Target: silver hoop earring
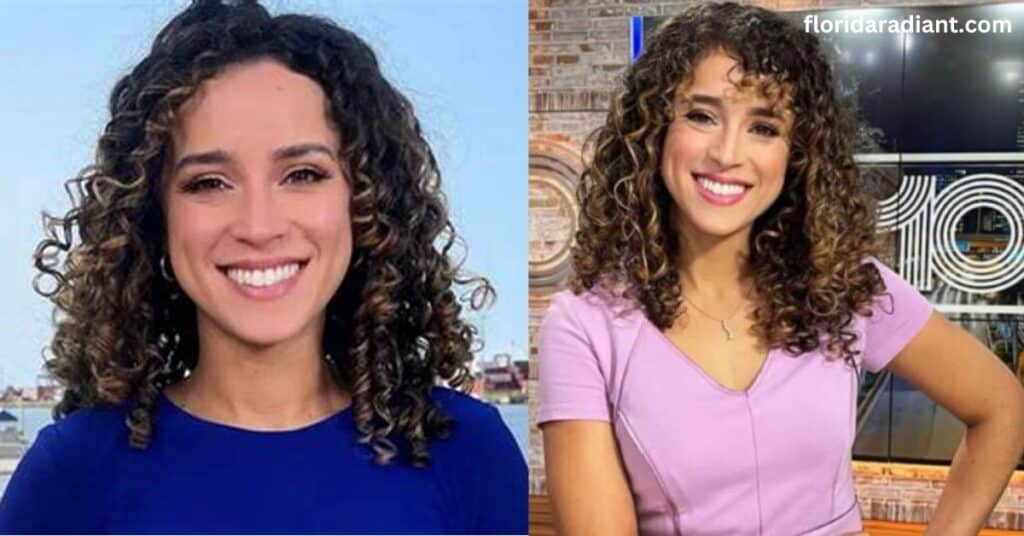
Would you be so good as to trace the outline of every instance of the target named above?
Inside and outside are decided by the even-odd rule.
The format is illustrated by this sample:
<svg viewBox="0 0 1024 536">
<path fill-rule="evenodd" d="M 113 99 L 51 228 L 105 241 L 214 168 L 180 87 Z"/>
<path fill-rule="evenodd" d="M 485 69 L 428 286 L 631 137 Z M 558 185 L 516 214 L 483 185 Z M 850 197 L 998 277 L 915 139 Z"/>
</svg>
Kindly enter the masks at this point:
<svg viewBox="0 0 1024 536">
<path fill-rule="evenodd" d="M 160 272 L 162 276 L 165 280 L 170 283 L 175 283 L 173 276 L 169 274 L 167 267 L 167 254 L 162 254 L 159 260 L 159 266 Z"/>
</svg>

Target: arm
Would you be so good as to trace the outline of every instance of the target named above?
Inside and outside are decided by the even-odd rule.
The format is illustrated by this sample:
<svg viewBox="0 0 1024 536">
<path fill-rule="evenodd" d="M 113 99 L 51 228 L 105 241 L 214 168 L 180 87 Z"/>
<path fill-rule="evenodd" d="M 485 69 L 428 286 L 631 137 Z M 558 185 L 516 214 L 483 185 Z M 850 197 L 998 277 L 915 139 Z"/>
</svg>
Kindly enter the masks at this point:
<svg viewBox="0 0 1024 536">
<path fill-rule="evenodd" d="M 933 313 L 923 328 L 887 366 L 892 372 L 904 378 L 963 422 L 967 428 L 965 437 L 955 454 L 947 482 L 926 534 L 959 535 L 974 535 L 981 529 L 1002 492 L 1024 449 L 1024 391 L 1014 376 L 982 343 L 938 313 Z"/>
<path fill-rule="evenodd" d="M 539 398 L 537 421 L 543 431 L 548 489 L 560 534 L 568 536 L 634 536 L 637 532 L 635 508 L 611 423 L 612 417 L 606 377 L 616 367 L 610 354 L 615 334 L 600 315 L 583 301 L 563 293 L 556 295 L 540 329 L 538 338 Z"/>
<path fill-rule="evenodd" d="M 634 505 L 611 426 L 607 421 L 553 421 L 543 425 L 543 429 L 547 482 L 559 534 L 570 536 L 580 535 L 595 536 L 629 536 L 638 534 Z"/>
</svg>

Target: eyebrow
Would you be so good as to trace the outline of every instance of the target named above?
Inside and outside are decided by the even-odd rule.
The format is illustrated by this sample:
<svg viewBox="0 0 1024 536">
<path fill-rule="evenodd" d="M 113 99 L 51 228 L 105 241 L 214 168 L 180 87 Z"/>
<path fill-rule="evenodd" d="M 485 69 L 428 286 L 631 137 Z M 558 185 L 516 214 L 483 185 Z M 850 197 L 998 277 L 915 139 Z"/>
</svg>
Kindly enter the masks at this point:
<svg viewBox="0 0 1024 536">
<path fill-rule="evenodd" d="M 177 173 L 184 167 L 190 165 L 207 164 L 205 165 L 235 163 L 235 158 L 225 150 L 218 149 L 209 151 L 185 155 L 177 161 L 173 168 L 173 173 Z M 321 153 L 327 155 L 337 162 L 337 158 L 334 152 L 324 144 L 316 143 L 303 143 L 294 145 L 286 146 L 275 149 L 271 157 L 275 161 L 297 158 L 312 153 Z"/>
<path fill-rule="evenodd" d="M 719 109 L 723 108 L 723 104 L 722 99 L 713 96 L 700 94 L 695 94 L 690 97 L 692 102 L 699 103 L 714 107 Z M 757 116 L 775 119 L 782 119 L 778 114 L 774 113 L 770 109 L 762 107 L 753 107 L 748 109 L 748 115 Z"/>
</svg>

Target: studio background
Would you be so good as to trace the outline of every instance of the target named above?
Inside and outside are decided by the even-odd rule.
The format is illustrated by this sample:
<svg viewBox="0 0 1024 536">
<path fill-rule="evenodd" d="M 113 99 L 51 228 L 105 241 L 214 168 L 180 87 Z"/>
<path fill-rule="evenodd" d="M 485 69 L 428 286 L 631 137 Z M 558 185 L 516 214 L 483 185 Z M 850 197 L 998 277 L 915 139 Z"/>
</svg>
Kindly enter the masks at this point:
<svg viewBox="0 0 1024 536">
<path fill-rule="evenodd" d="M 783 12 L 801 26 L 807 14 L 830 20 L 858 17 L 869 19 L 938 18 L 1010 19 L 1013 31 L 1007 34 L 955 34 L 841 33 L 819 34 L 833 56 L 842 95 L 858 108 L 866 126 L 858 133 L 858 162 L 880 204 L 880 220 L 886 248 L 880 258 L 923 292 L 935 307 L 983 341 L 1024 382 L 1024 285 L 1024 119 L 1024 4 L 979 5 L 975 2 L 891 2 L 795 0 L 743 2 Z M 611 0 L 530 0 L 530 255 L 531 409 L 535 409 L 537 379 L 535 334 L 553 293 L 564 288 L 570 271 L 569 252 L 578 210 L 574 195 L 586 135 L 605 121 L 613 87 L 642 44 L 643 35 L 692 2 L 649 0 L 622 3 Z M 864 519 L 924 523 L 938 499 L 964 426 L 905 382 L 885 374 L 865 376 L 858 404 L 858 435 L 854 447 L 854 476 Z M 531 420 L 530 455 L 533 528 L 542 535 L 548 524 L 541 434 Z M 1024 472 L 1018 470 L 989 520 L 990 527 L 1024 529 Z"/>
<path fill-rule="evenodd" d="M 350 1 L 278 0 L 263 3 L 273 13 L 294 12 L 326 16 L 358 34 L 374 48 L 386 77 L 410 98 L 439 162 L 451 217 L 468 246 L 467 270 L 490 278 L 499 296 L 493 307 L 473 317 L 484 338 L 485 348 L 477 355 L 475 392 L 497 402 L 508 425 L 525 451 L 527 419 L 525 400 L 527 275 L 526 258 L 527 231 L 526 186 L 520 179 L 527 169 L 526 70 L 526 2 L 512 0 Z M 97 140 L 108 117 L 107 100 L 116 80 L 143 58 L 158 30 L 187 5 L 188 1 L 148 2 L 113 0 L 41 2 L 19 0 L 0 2 L 0 175 L 0 341 L 0 405 L 9 415 L 0 414 L 0 493 L 23 451 L 48 420 L 52 401 L 38 401 L 55 395 L 47 378 L 41 376 L 41 352 L 52 336 L 50 303 L 32 291 L 32 254 L 42 235 L 41 210 L 61 215 L 69 208 L 63 182 L 92 162 Z"/>
</svg>

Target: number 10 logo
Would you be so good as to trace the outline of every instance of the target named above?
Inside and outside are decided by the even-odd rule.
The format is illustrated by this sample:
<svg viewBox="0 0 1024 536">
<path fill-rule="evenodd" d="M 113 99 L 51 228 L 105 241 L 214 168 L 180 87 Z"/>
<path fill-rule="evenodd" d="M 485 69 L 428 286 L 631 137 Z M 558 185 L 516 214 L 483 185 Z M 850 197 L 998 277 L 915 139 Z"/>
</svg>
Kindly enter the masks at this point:
<svg viewBox="0 0 1024 536">
<path fill-rule="evenodd" d="M 937 176 L 905 176 L 897 193 L 879 202 L 877 228 L 880 233 L 896 231 L 900 232 L 899 261 L 901 275 L 923 292 L 933 290 L 933 274 L 950 286 L 968 293 L 992 293 L 1011 287 L 1024 277 L 1024 239 L 1021 235 L 1021 225 L 1024 221 L 1024 186 L 1004 176 L 984 173 L 962 177 L 937 193 Z M 956 230 L 959 222 L 970 210 L 986 208 L 1000 212 L 1009 223 L 1009 239 L 1006 247 L 992 258 L 981 260 L 971 258 L 957 247 Z"/>
</svg>

